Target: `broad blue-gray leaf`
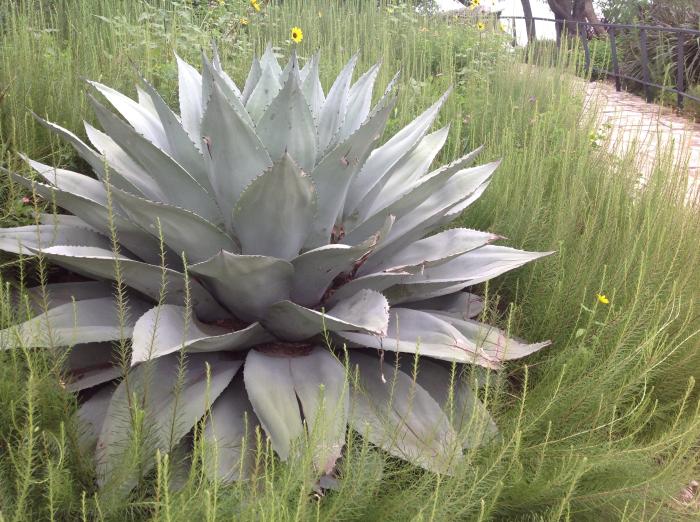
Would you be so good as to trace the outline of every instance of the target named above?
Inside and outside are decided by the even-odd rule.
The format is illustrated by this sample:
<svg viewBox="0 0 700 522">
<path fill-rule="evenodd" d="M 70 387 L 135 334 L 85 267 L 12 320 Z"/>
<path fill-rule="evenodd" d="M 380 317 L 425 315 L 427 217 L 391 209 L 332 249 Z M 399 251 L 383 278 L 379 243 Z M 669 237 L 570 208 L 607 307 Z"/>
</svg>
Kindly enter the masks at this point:
<svg viewBox="0 0 700 522">
<path fill-rule="evenodd" d="M 305 65 L 301 72 L 300 77 L 302 84 L 302 90 L 313 115 L 315 122 L 318 122 L 322 108 L 325 102 L 325 95 L 319 77 L 319 55 L 317 51 Z"/>
<path fill-rule="evenodd" d="M 179 350 L 185 350 L 189 353 L 243 350 L 252 346 L 274 340 L 257 322 L 234 332 L 219 326 L 202 323 L 183 307 L 165 304 L 154 307 L 139 317 L 134 325 L 132 339 L 132 365 L 169 354 Z"/>
<path fill-rule="evenodd" d="M 171 205 L 151 201 L 114 189 L 113 197 L 133 222 L 137 224 L 157 238 L 162 238 L 163 242 L 178 255 L 185 253 L 188 261 L 194 263 L 206 260 L 214 255 L 222 249 L 237 251 L 238 247 L 234 240 L 214 224 L 188 210 Z"/>
<path fill-rule="evenodd" d="M 360 291 L 365 289 L 379 292 L 383 292 L 387 289 L 406 281 L 412 274 L 412 272 L 399 270 L 394 272 L 387 271 L 385 272 L 380 272 L 352 279 L 333 291 L 330 295 L 327 301 L 327 305 L 333 305 L 338 302 L 348 298 Z"/>
<path fill-rule="evenodd" d="M 356 270 L 356 265 L 360 265 L 378 242 L 389 232 L 394 221 L 391 216 L 376 234 L 361 244 L 354 246 L 339 244 L 327 245 L 305 252 L 291 261 L 295 269 L 291 296 L 293 301 L 304 306 L 314 306 L 320 301 L 334 279 L 342 273 L 351 273 Z"/>
<path fill-rule="evenodd" d="M 314 444 L 314 460 L 319 471 L 328 475 L 332 472 L 344 446 L 349 408 L 349 394 L 344 366 L 326 349 L 314 347 L 308 355 L 290 358 L 290 369 L 295 391 L 301 405 L 305 422 L 310 433 L 310 439 Z"/>
<path fill-rule="evenodd" d="M 200 127 L 202 116 L 202 82 L 201 75 L 190 65 L 175 54 L 178 68 L 178 80 L 180 112 L 182 123 L 192 142 L 199 148 L 201 132 Z"/>
<path fill-rule="evenodd" d="M 387 301 L 380 293 L 370 290 L 361 290 L 356 294 L 336 304 L 326 312 L 309 309 L 289 301 L 282 301 L 275 304 L 270 307 L 262 322 L 264 326 L 278 337 L 293 341 L 300 341 L 326 331 L 332 332 L 349 331 L 362 331 L 381 335 L 386 333 L 389 316 L 389 309 Z"/>
<path fill-rule="evenodd" d="M 250 70 L 245 83 L 241 98 L 243 103 L 246 104 L 255 87 L 259 81 L 262 74 L 262 69 L 259 60 L 254 56 Z"/>
<path fill-rule="evenodd" d="M 318 127 L 318 154 L 322 155 L 332 146 L 337 143 L 339 137 L 339 133 L 345 119 L 347 108 L 349 91 L 353 72 L 359 55 L 355 54 L 350 59 L 336 79 L 331 88 L 321 110 L 318 118 L 319 122 Z"/>
<path fill-rule="evenodd" d="M 94 99 L 90 98 L 97 116 L 102 126 L 118 145 L 128 152 L 158 183 L 167 199 L 166 203 L 195 210 L 201 216 L 208 220 L 215 222 L 221 221 L 221 213 L 211 195 L 185 170 L 171 157 L 136 132 L 125 123 L 110 112 Z"/>
<path fill-rule="evenodd" d="M 430 166 L 446 141 L 449 129 L 449 125 L 424 137 L 412 151 L 406 155 L 379 181 L 362 202 L 358 208 L 359 218 L 364 219 L 392 203 L 403 193 L 406 187 L 410 187 L 420 178 L 427 173 Z"/>
<path fill-rule="evenodd" d="M 203 70 L 202 79 L 203 103 L 208 104 L 215 83 L 220 90 L 229 104 L 233 108 L 245 123 L 252 127 L 254 125 L 240 98 L 240 93 L 234 85 L 228 76 L 224 77 L 225 73 L 221 71 L 217 71 L 213 64 L 209 62 L 204 52 L 202 52 Z"/>
<path fill-rule="evenodd" d="M 137 472 L 146 473 L 153 465 L 153 456 L 156 449 L 165 452 L 170 451 L 206 412 L 213 402 L 229 383 L 242 364 L 240 360 L 233 360 L 224 353 L 188 354 L 180 383 L 178 378 L 180 359 L 178 354 L 162 357 L 134 368 L 129 373 L 128 378 L 121 382 L 113 394 L 96 446 L 97 477 L 98 485 L 103 486 L 109 482 L 119 489 L 128 491 L 135 485 Z M 137 470 L 128 467 L 130 461 L 125 455 L 134 433 L 132 422 L 133 411 L 131 407 L 132 401 L 145 411 L 145 429 L 140 432 L 146 435 L 143 448 L 144 458 L 140 460 L 141 469 Z M 122 469 L 119 465 L 126 465 L 128 469 Z"/>
<path fill-rule="evenodd" d="M 312 231 L 307 241 L 306 248 L 312 248 L 327 244 L 337 220 L 342 211 L 348 189 L 359 170 L 365 162 L 373 147 L 380 138 L 396 102 L 394 97 L 381 109 L 374 114 L 356 131 L 349 138 L 332 149 L 318 164 L 310 174 L 318 194 L 318 209 L 314 219 Z M 378 220 L 376 230 L 383 220 Z"/>
<path fill-rule="evenodd" d="M 426 133 L 437 116 L 439 110 L 452 90 L 448 90 L 440 99 L 411 123 L 405 127 L 380 147 L 375 149 L 352 184 L 349 192 L 344 211 L 344 216 L 348 219 L 359 206 L 364 198 L 372 189 L 406 154 L 410 153 Z"/>
<path fill-rule="evenodd" d="M 345 118 L 340 129 L 339 141 L 342 141 L 352 134 L 362 125 L 369 114 L 371 105 L 373 88 L 380 68 L 380 64 L 376 64 L 361 76 L 350 89 L 348 95 L 348 99 Z"/>
<path fill-rule="evenodd" d="M 204 471 L 211 480 L 220 480 L 224 483 L 247 479 L 254 469 L 256 445 L 255 431 L 259 423 L 248 398 L 240 371 L 228 386 L 215 401 L 210 413 L 207 417 L 202 437 L 207 447 L 204 457 Z"/>
<path fill-rule="evenodd" d="M 309 233 L 316 207 L 316 201 L 313 184 L 310 178 L 303 173 L 287 153 L 273 167 L 254 180 L 241 195 L 233 214 L 233 227 L 240 242 L 243 254 L 272 256 L 283 259 L 291 259 L 298 255 Z"/>
<path fill-rule="evenodd" d="M 271 441 L 273 448 L 284 462 L 289 457 L 292 445 L 303 433 L 303 425 L 290 368 L 290 361 L 288 357 L 263 354 L 254 349 L 249 351 L 245 361 L 244 372 L 244 380 L 249 399 L 260 422 Z"/>
<path fill-rule="evenodd" d="M 59 305 L 21 324 L 0 331 L 0 348 L 9 349 L 16 343 L 22 346 L 33 347 L 53 347 L 95 342 L 118 340 L 123 336 L 129 336 L 136 320 L 147 308 L 145 302 L 133 300 L 130 304 L 129 311 L 121 324 L 114 297 L 106 297 L 85 300 Z"/>
<path fill-rule="evenodd" d="M 49 309 L 55 307 L 75 301 L 108 297 L 113 296 L 114 290 L 110 284 L 106 282 L 94 281 L 75 281 L 77 282 L 57 283 L 51 283 L 30 288 L 26 290 L 27 303 L 35 314 L 39 314 L 45 312 L 44 302 L 44 298 Z M 24 301 L 15 305 L 24 308 Z"/>
<path fill-rule="evenodd" d="M 85 175 L 67 170 L 54 167 L 43 164 L 23 156 L 24 160 L 43 178 L 50 184 L 61 190 L 77 195 L 103 205 L 107 204 L 108 198 L 107 191 L 102 183 Z"/>
<path fill-rule="evenodd" d="M 19 227 L 4 228 L 0 229 L 0 250 L 16 254 L 33 255 L 31 249 L 39 249 L 52 246 L 70 244 L 84 246 L 91 246 L 103 248 L 110 248 L 109 238 L 96 232 L 94 229 L 67 225 L 46 225 L 30 225 Z"/>
<path fill-rule="evenodd" d="M 156 115 L 146 109 L 136 101 L 109 87 L 100 83 L 92 81 L 87 81 L 109 101 L 112 105 L 131 125 L 135 130 L 165 152 L 170 152 L 170 147 L 163 127 Z"/>
<path fill-rule="evenodd" d="M 478 346 L 490 357 L 502 361 L 518 359 L 530 355 L 548 346 L 552 343 L 548 341 L 531 344 L 509 335 L 504 331 L 491 325 L 467 319 L 460 319 L 450 314 L 435 313 L 435 315 L 442 318 L 460 331 L 462 335 Z"/>
<path fill-rule="evenodd" d="M 491 441 L 499 434 L 496 425 L 484 404 L 480 401 L 458 369 L 453 376 L 450 366 L 436 362 L 426 357 L 420 357 L 416 365 L 414 358 L 409 356 L 400 356 L 398 363 L 393 357 L 387 357 L 388 364 L 393 365 L 397 364 L 400 369 L 406 373 L 413 374 L 413 368 L 416 367 L 415 380 L 440 406 L 450 420 L 463 448 L 477 447 Z"/>
<path fill-rule="evenodd" d="M 388 333 L 383 337 L 351 332 L 340 332 L 336 334 L 358 346 L 421 355 L 452 362 L 469 363 L 495 369 L 500 367 L 500 361 L 486 352 L 481 344 L 472 339 L 465 338 L 458 329 L 451 325 L 446 319 L 424 311 L 393 307 L 390 315 Z"/>
<path fill-rule="evenodd" d="M 201 285 L 190 277 L 188 281 L 183 273 L 170 269 L 130 259 L 124 256 L 116 256 L 112 251 L 91 247 L 56 246 L 40 250 L 45 257 L 55 263 L 80 274 L 107 280 L 115 280 L 118 274 L 124 284 L 156 300 L 160 299 L 163 281 L 165 281 L 165 303 L 184 305 L 187 295 L 200 318 L 214 320 L 224 318 L 227 314 Z M 117 261 L 120 269 L 116 270 Z M 190 287 L 188 292 L 186 286 Z"/>
<path fill-rule="evenodd" d="M 316 157 L 315 126 L 312 114 L 299 85 L 298 69 L 290 70 L 287 81 L 266 110 L 256 127 L 257 132 L 273 161 L 279 161 L 286 152 L 292 157 L 303 170 L 309 173 L 313 169 Z"/>
<path fill-rule="evenodd" d="M 408 302 L 446 294 L 463 288 L 483 282 L 537 259 L 550 255 L 553 252 L 528 252 L 502 246 L 486 245 L 458 256 L 453 259 L 442 264 L 430 267 L 412 276 L 399 286 L 390 290 L 387 295 L 392 303 Z M 439 284 L 446 289 L 457 288 L 448 292 L 439 293 Z"/>
<path fill-rule="evenodd" d="M 210 187 L 206 170 L 203 164 L 202 152 L 184 128 L 180 119 L 173 112 L 160 95 L 145 79 L 141 79 L 143 85 L 151 99 L 163 127 L 173 158 L 201 185 L 206 188 Z"/>
<path fill-rule="evenodd" d="M 447 315 L 451 315 L 459 319 L 467 319 L 472 318 L 480 314 L 484 308 L 484 299 L 477 295 L 468 292 L 458 291 L 458 292 L 447 295 L 411 302 L 403 303 L 401 307 L 418 309 L 426 311 L 437 312 Z"/>
<path fill-rule="evenodd" d="M 383 448 L 393 455 L 412 462 L 437 473 L 450 473 L 460 460 L 461 452 L 457 435 L 448 418 L 438 404 L 422 386 L 414 381 L 411 376 L 387 364 L 383 365 L 378 358 L 352 350 L 350 354 L 351 371 L 356 366 L 359 370 L 359 387 L 352 387 L 350 425 L 371 442 Z"/>
<path fill-rule="evenodd" d="M 114 348 L 120 343 L 110 342 L 92 342 L 83 344 L 78 344 L 69 348 L 64 365 L 67 381 L 64 387 L 69 391 L 79 391 L 99 385 L 122 376 L 122 369 L 119 365 L 118 350 Z"/>
<path fill-rule="evenodd" d="M 231 213 L 245 188 L 257 177 L 272 166 L 269 156 L 259 138 L 254 131 L 227 102 L 219 87 L 215 85 L 202 122 L 202 132 L 207 145 L 203 151 L 209 167 L 209 177 L 217 199 L 226 217 L 226 224 L 230 223 Z"/>
<path fill-rule="evenodd" d="M 245 107 L 247 111 L 250 115 L 254 123 L 258 122 L 267 108 L 280 90 L 281 86 L 279 79 L 280 73 L 276 73 L 273 68 L 269 63 L 265 64 L 261 63 L 261 75 L 255 87 L 248 98 Z"/>
<path fill-rule="evenodd" d="M 108 207 L 84 197 L 37 182 L 28 180 L 18 175 L 10 173 L 12 179 L 40 195 L 47 200 L 54 201 L 59 206 L 79 216 L 90 226 L 106 237 L 111 237 L 110 223 L 112 224 L 120 244 L 147 262 L 159 262 L 159 243 L 150 235 L 129 221 L 121 214 L 117 214 L 115 208 L 111 213 Z"/>
<path fill-rule="evenodd" d="M 167 197 L 156 181 L 123 149 L 109 136 L 86 122 L 84 124 L 86 133 L 90 141 L 103 157 L 103 160 L 109 168 L 109 181 L 113 186 L 118 187 L 124 183 L 134 188 L 128 192 L 145 196 L 157 201 L 166 201 Z"/>
<path fill-rule="evenodd" d="M 94 452 L 97 443 L 98 437 L 107 414 L 108 407 L 116 386 L 112 383 L 101 387 L 101 388 L 84 402 L 81 405 L 77 412 L 77 417 L 80 423 L 79 427 L 78 436 L 79 444 L 82 451 L 87 452 Z"/>
<path fill-rule="evenodd" d="M 294 269 L 291 263 L 277 258 L 262 256 L 238 255 L 222 251 L 208 260 L 190 267 L 192 273 L 200 276 L 216 297 L 234 314 L 243 320 L 254 321 L 263 317 L 268 307 L 274 303 L 289 298 Z"/>
</svg>

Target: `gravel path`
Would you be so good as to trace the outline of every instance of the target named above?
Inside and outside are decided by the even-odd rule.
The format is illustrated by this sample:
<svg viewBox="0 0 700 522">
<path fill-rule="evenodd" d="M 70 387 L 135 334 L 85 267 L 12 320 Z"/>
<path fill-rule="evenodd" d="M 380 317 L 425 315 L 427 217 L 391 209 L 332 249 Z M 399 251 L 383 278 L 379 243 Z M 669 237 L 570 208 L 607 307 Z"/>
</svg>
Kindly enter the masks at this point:
<svg viewBox="0 0 700 522">
<path fill-rule="evenodd" d="M 658 151 L 666 151 L 671 144 L 674 148 L 674 160 L 678 165 L 688 169 L 689 176 L 688 189 L 689 200 L 700 195 L 700 124 L 676 115 L 672 109 L 653 104 L 646 103 L 643 98 L 626 92 L 617 92 L 611 82 L 591 82 L 586 85 L 586 104 L 599 109 L 599 132 L 611 153 L 621 156 L 633 145 L 641 156 L 639 163 L 643 175 L 647 176 L 654 164 Z"/>
</svg>

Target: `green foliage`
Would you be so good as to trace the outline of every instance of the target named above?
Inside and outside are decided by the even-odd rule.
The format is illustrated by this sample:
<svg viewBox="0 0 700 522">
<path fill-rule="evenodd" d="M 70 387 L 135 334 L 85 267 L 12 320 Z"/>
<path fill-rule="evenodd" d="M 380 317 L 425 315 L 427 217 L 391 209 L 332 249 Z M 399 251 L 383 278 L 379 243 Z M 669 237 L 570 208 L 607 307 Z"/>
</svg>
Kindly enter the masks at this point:
<svg viewBox="0 0 700 522">
<path fill-rule="evenodd" d="M 586 71 L 585 52 L 581 40 L 577 39 L 563 42 L 562 48 L 556 49 L 554 42 L 541 43 L 528 50 L 531 60 L 538 64 L 551 66 L 560 63 L 566 63 L 571 67 L 576 70 L 578 75 L 587 79 L 608 79 L 607 71 L 612 71 L 611 54 L 609 41 L 605 35 L 604 37 L 588 40 L 590 63 L 590 69 Z"/>
<path fill-rule="evenodd" d="M 689 117 L 697 119 L 695 120 L 700 120 L 700 102 L 693 100 L 689 99 L 685 99 L 684 104 L 684 111 Z M 694 85 L 689 88 L 687 92 L 691 95 L 697 98 L 700 98 L 700 85 Z"/>
<path fill-rule="evenodd" d="M 292 24 L 304 28 L 303 53 L 322 45 L 328 74 L 337 72 L 355 48 L 364 48 L 357 68 L 364 69 L 380 58 L 385 62 L 378 83 L 384 87 L 392 70 L 402 68 L 402 94 L 389 128 L 394 129 L 411 120 L 451 83 L 456 83 L 454 49 L 457 44 L 473 63 L 437 123 L 453 122 L 451 132 L 439 161 L 444 163 L 483 142 L 487 158 L 504 158 L 492 187 L 460 223 L 496 231 L 521 248 L 559 250 L 555 261 L 516 274 L 482 291 L 488 298 L 488 318 L 527 338 L 551 338 L 555 344 L 526 368 L 513 364 L 479 395 L 494 409 L 503 440 L 491 449 L 474 449 L 455 477 L 436 476 L 401 464 L 360 439 L 352 438 L 342 464 L 341 489 L 316 502 L 307 495 L 313 482 L 311 454 L 281 466 L 267 450 L 261 452 L 257 488 L 240 483 L 225 487 L 208 482 L 196 465 L 180 492 L 168 491 L 165 458 L 125 502 L 96 495 L 90 468 L 77 450 L 75 424 L 68 421 L 76 405 L 70 394 L 57 385 L 56 361 L 46 352 L 21 351 L 3 355 L 0 403 L 2 445 L 15 451 L 0 457 L 0 511 L 6 520 L 106 520 L 211 520 L 219 518 L 299 520 L 518 520 L 686 520 L 693 516 L 671 498 L 698 472 L 696 440 L 700 434 L 693 381 L 698 378 L 698 233 L 697 206 L 685 205 L 686 178 L 663 156 L 645 187 L 638 187 L 634 153 L 619 161 L 592 144 L 588 135 L 596 130 L 581 109 L 580 85 L 561 69 L 546 71 L 518 65 L 508 58 L 489 55 L 483 66 L 478 66 L 482 45 L 497 45 L 470 27 L 429 20 L 421 23 L 450 38 L 429 38 L 412 23 L 392 22 L 374 15 L 350 15 L 337 4 L 289 2 L 246 30 L 259 52 L 265 41 L 283 42 Z M 2 37 L 1 86 L 21 80 L 2 104 L 4 147 L 78 169 L 85 167 L 26 116 L 25 105 L 74 129 L 86 115 L 80 77 L 90 77 L 127 91 L 134 78 L 126 55 L 118 50 L 136 43 L 116 40 L 111 26 L 101 25 L 92 14 L 125 15 L 142 41 L 148 41 L 152 30 L 138 23 L 136 9 L 105 1 L 87 10 L 86 3 L 65 2 L 50 20 L 41 10 L 27 8 Z M 176 96 L 170 40 L 153 38 L 154 49 L 130 56 L 173 102 Z M 240 84 L 249 55 L 239 56 L 221 45 L 224 63 Z M 4 326 L 21 317 L 4 292 L 0 318 Z M 56 68 L 44 47 L 64 48 L 66 69 Z M 2 206 L 7 227 L 25 219 L 14 211 L 27 205 Z M 16 187 L 3 193 L 4 201 L 18 201 L 25 194 Z M 165 34 L 197 30 L 165 24 Z M 114 53 L 111 60 L 101 59 L 100 42 Z M 596 304 L 595 293 L 607 294 L 610 305 Z M 3 268 L 5 278 L 23 275 Z M 42 279 L 34 270 L 22 277 Z M 35 31 L 47 35 L 35 42 Z"/>
<path fill-rule="evenodd" d="M 599 4 L 604 17 L 611 23 L 631 24 L 637 22 L 642 11 L 646 7 L 650 4 L 652 0 L 602 0 Z"/>
<path fill-rule="evenodd" d="M 657 26 L 683 28 L 697 30 L 700 26 L 700 0 L 654 0 L 640 7 L 633 23 Z M 676 67 L 678 52 L 678 40 L 675 33 L 652 30 L 647 30 L 647 48 L 649 64 L 650 81 L 658 85 L 676 87 Z M 617 34 L 618 57 L 621 74 L 643 80 L 643 72 L 639 31 L 635 30 L 619 30 Z M 700 37 L 689 35 L 684 35 L 685 87 L 690 88 L 700 83 Z M 644 86 L 631 80 L 622 80 L 628 90 L 639 93 L 644 92 Z M 665 101 L 674 97 L 660 89 L 652 87 L 652 93 L 657 98 Z"/>
<path fill-rule="evenodd" d="M 597 38 L 589 41 L 589 48 L 591 69 L 591 73 L 594 78 L 599 78 L 606 79 L 608 76 L 605 71 L 612 71 L 610 45 L 607 38 Z"/>
</svg>

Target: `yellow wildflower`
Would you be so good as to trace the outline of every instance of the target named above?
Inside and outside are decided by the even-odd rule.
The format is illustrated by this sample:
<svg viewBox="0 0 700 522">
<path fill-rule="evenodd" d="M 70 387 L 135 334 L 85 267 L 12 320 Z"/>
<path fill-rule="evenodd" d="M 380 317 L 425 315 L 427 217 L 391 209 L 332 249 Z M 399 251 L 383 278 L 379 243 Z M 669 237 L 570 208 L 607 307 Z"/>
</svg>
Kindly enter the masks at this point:
<svg viewBox="0 0 700 522">
<path fill-rule="evenodd" d="M 247 26 L 249 23 L 249 19 L 245 17 L 241 17 L 239 21 L 242 26 Z"/>
<path fill-rule="evenodd" d="M 476 26 L 479 31 L 483 31 L 485 28 L 485 24 L 483 22 L 479 21 Z"/>
<path fill-rule="evenodd" d="M 298 27 L 292 27 L 290 35 L 292 40 L 296 43 L 300 43 L 303 39 L 303 31 Z"/>
<path fill-rule="evenodd" d="M 606 295 L 598 293 L 596 295 L 597 300 L 602 304 L 609 304 L 609 300 Z"/>
<path fill-rule="evenodd" d="M 480 0 L 471 0 L 469 7 L 470 10 L 473 10 L 480 6 Z"/>
<path fill-rule="evenodd" d="M 257 0 L 250 0 L 250 3 L 253 8 L 258 12 L 261 10 L 260 6 Z"/>
</svg>

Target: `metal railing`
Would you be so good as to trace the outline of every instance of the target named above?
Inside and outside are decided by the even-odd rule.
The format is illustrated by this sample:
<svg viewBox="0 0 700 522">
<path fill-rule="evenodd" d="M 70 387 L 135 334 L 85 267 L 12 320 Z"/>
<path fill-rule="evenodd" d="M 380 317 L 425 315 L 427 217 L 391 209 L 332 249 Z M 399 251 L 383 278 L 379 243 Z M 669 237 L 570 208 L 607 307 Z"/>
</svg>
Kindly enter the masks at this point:
<svg viewBox="0 0 700 522">
<path fill-rule="evenodd" d="M 686 68 L 685 59 L 685 48 L 686 36 L 700 37 L 700 30 L 672 27 L 630 24 L 601 23 L 594 23 L 582 21 L 533 17 L 529 19 L 521 16 L 499 16 L 500 19 L 522 20 L 535 22 L 539 21 L 559 24 L 563 27 L 575 25 L 581 41 L 584 52 L 584 66 L 587 73 L 590 71 L 614 77 L 617 92 L 622 89 L 621 80 L 633 81 L 643 86 L 647 102 L 652 102 L 654 97 L 651 88 L 656 88 L 677 94 L 677 107 L 682 110 L 684 98 L 690 99 L 700 102 L 700 98 L 686 92 L 685 77 Z M 656 31 L 676 34 L 676 64 L 675 87 L 666 86 L 651 82 L 649 66 L 647 35 L 649 31 Z M 639 39 L 641 59 L 642 79 L 620 73 L 617 51 L 616 32 L 619 30 L 634 30 L 639 31 Z M 596 27 L 605 27 L 610 44 L 610 50 L 612 70 L 591 67 L 591 59 L 588 38 L 588 30 Z"/>
</svg>

